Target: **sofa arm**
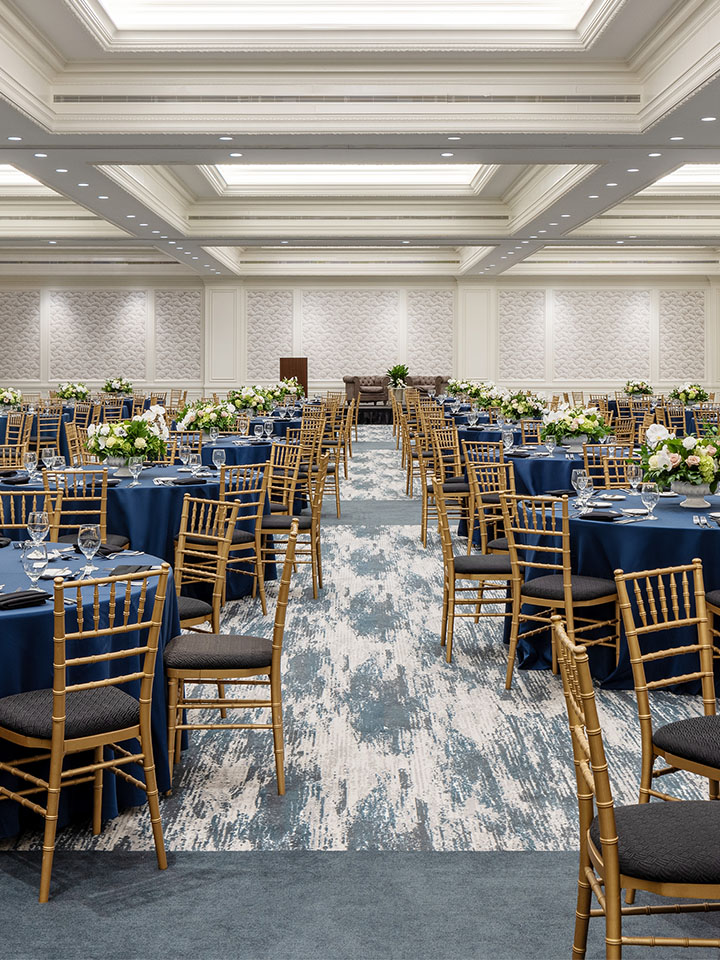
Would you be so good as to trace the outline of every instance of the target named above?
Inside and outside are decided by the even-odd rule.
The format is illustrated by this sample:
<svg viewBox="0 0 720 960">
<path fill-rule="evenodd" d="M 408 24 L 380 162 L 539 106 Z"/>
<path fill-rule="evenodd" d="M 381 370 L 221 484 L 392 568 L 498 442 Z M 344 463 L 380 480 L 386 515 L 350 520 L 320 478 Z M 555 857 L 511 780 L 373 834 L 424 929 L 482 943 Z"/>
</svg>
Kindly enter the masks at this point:
<svg viewBox="0 0 720 960">
<path fill-rule="evenodd" d="M 435 389 L 436 395 L 440 395 L 445 393 L 449 380 L 450 379 L 438 375 L 435 379 Z"/>
<path fill-rule="evenodd" d="M 344 376 L 343 380 L 345 384 L 346 396 L 348 403 L 352 403 L 360 395 L 359 376 Z"/>
</svg>

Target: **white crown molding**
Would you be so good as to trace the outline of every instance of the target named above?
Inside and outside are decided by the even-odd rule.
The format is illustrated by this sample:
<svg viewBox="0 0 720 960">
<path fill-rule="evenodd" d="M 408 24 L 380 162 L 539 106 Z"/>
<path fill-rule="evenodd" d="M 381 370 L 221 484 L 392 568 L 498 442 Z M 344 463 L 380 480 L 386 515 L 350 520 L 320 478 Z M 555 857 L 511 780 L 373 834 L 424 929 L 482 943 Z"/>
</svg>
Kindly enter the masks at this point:
<svg viewBox="0 0 720 960">
<path fill-rule="evenodd" d="M 64 65 L 63 61 L 46 38 L 42 37 L 4 4 L 0 8 L 0 96 L 8 101 L 23 114 L 47 130 L 51 129 L 54 113 L 52 106 L 52 82 Z"/>
<path fill-rule="evenodd" d="M 164 220 L 180 233 L 185 234 L 188 228 L 187 218 L 193 197 L 178 178 L 162 167 L 136 166 L 128 166 L 108 164 L 98 164 L 97 169 L 137 200 Z"/>
<path fill-rule="evenodd" d="M 482 246 L 478 247 L 469 246 L 460 248 L 460 256 L 456 274 L 458 277 L 466 275 L 472 272 L 475 267 L 489 254 L 496 248 L 489 246 Z"/>
<path fill-rule="evenodd" d="M 502 199 L 510 209 L 510 221 L 507 228 L 510 234 L 520 230 L 589 176 L 597 167 L 591 164 L 577 164 L 575 165 L 559 165 L 532 167 L 518 178 Z"/>
</svg>

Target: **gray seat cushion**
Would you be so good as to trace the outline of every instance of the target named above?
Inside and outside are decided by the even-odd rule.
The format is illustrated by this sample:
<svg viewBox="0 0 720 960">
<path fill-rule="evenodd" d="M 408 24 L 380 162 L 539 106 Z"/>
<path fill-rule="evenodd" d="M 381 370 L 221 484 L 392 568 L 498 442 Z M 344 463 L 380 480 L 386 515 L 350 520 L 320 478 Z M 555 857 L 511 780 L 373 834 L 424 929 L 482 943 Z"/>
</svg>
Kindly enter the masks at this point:
<svg viewBox="0 0 720 960">
<path fill-rule="evenodd" d="M 577 601 L 586 601 L 595 600 L 605 596 L 613 597 L 617 595 L 616 586 L 613 580 L 577 575 L 573 574 L 571 580 L 572 600 Z M 538 577 L 525 582 L 522 587 L 523 596 L 549 600 L 563 600 L 563 578 L 561 574 L 555 574 Z"/>
<path fill-rule="evenodd" d="M 311 516 L 303 516 L 295 517 L 288 515 L 265 516 L 262 521 L 262 531 L 285 530 L 289 530 L 293 519 L 298 519 L 298 530 L 307 530 L 311 529 Z"/>
<path fill-rule="evenodd" d="M 188 634 L 176 637 L 167 644 L 164 654 L 164 662 L 167 669 L 204 669 L 208 670 L 245 669 L 270 666 L 272 655 L 272 640 L 252 636 L 236 635 Z"/>
<path fill-rule="evenodd" d="M 188 534 L 185 541 L 189 544 L 216 546 L 217 542 L 214 538 L 204 536 L 197 534 Z M 254 542 L 254 534 L 245 531 L 236 527 L 233 532 L 232 539 L 232 544 L 249 543 Z"/>
<path fill-rule="evenodd" d="M 445 494 L 452 495 L 465 494 L 469 493 L 469 486 L 467 483 L 457 482 L 451 482 L 443 483 L 442 489 Z M 433 493 L 433 485 L 428 483 L 428 492 Z"/>
<path fill-rule="evenodd" d="M 720 768 L 720 716 L 698 716 L 667 724 L 653 731 L 653 741 L 658 748 L 691 761 Z"/>
<path fill-rule="evenodd" d="M 706 602 L 720 609 L 720 589 L 718 590 L 714 590 L 707 593 L 705 598 Z"/>
<path fill-rule="evenodd" d="M 286 511 L 286 505 L 283 503 L 271 501 L 270 506 L 272 513 L 282 513 Z"/>
<path fill-rule="evenodd" d="M 473 554 L 469 555 L 455 555 L 454 560 L 455 574 L 496 574 L 511 575 L 511 566 L 509 557 L 498 554 Z"/>
<path fill-rule="evenodd" d="M 130 541 L 127 537 L 120 535 L 108 533 L 104 542 L 103 546 L 111 550 L 121 550 L 125 549 L 129 546 Z M 69 534 L 64 534 L 59 537 L 57 542 L 64 543 L 68 543 L 77 544 L 77 533 L 71 533 Z"/>
<path fill-rule="evenodd" d="M 509 546 L 507 537 L 501 537 L 489 541 L 487 545 L 488 549 L 492 550 L 505 551 L 509 551 Z"/>
<path fill-rule="evenodd" d="M 615 814 L 618 837 L 618 853 L 621 873 L 649 881 L 693 883 L 720 883 L 720 859 L 717 852 L 720 845 L 720 802 L 706 801 L 661 802 L 615 807 Z M 599 824 L 596 817 L 590 828 L 591 839 L 597 848 L 601 849 Z"/>
<path fill-rule="evenodd" d="M 500 497 L 499 493 L 488 493 L 484 494 L 481 494 L 481 501 L 483 504 L 494 505 L 500 505 Z"/>
<path fill-rule="evenodd" d="M 179 618 L 181 622 L 185 620 L 197 618 L 203 616 L 210 618 L 212 612 L 212 608 L 211 604 L 197 598 L 185 596 L 179 596 L 178 601 Z"/>
<path fill-rule="evenodd" d="M 71 692 L 66 695 L 66 714 L 65 735 L 68 740 L 130 727 L 139 724 L 139 703 L 135 698 L 115 687 L 110 686 L 102 689 Z M 10 729 L 22 735 L 46 739 L 51 739 L 53 695 L 51 689 L 42 689 L 8 696 L 0 700 L 0 726 Z"/>
</svg>

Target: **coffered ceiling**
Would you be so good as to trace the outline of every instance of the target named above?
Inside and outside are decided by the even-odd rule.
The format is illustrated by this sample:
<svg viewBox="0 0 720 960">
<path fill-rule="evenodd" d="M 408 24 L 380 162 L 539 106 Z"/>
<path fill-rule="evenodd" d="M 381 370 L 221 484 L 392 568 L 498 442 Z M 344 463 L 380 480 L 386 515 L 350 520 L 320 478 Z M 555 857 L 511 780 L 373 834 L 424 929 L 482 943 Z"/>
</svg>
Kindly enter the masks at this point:
<svg viewBox="0 0 720 960">
<path fill-rule="evenodd" d="M 720 0 L 549 0 L 542 2 L 475 0 L 367 0 L 359 4 L 290 0 L 0 0 L 0 275 L 154 272 L 161 276 L 416 275 L 470 277 L 543 273 L 717 273 L 720 237 Z"/>
</svg>

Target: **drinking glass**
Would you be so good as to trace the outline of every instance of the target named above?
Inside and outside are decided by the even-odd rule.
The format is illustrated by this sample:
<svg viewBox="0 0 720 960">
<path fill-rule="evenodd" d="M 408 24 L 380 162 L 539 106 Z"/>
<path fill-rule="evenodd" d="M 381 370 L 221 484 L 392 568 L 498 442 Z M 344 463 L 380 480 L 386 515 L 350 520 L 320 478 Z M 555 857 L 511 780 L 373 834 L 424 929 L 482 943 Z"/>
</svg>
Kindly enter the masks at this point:
<svg viewBox="0 0 720 960">
<path fill-rule="evenodd" d="M 274 422 L 270 419 L 266 419 L 264 423 L 264 430 L 266 437 L 270 438 L 272 436 L 274 428 Z"/>
<path fill-rule="evenodd" d="M 64 455 L 56 455 L 53 460 L 53 470 L 63 470 L 67 468 L 66 459 Z"/>
<path fill-rule="evenodd" d="M 503 424 L 505 423 L 505 419 L 503 415 L 499 412 L 496 417 L 496 421 L 499 427 L 502 428 Z"/>
<path fill-rule="evenodd" d="M 626 470 L 626 475 L 631 487 L 631 493 L 637 496 L 639 483 L 642 481 L 643 474 L 643 470 L 640 464 L 632 463 L 627 465 Z"/>
<path fill-rule="evenodd" d="M 657 483 L 651 482 L 642 483 L 641 494 L 641 500 L 648 512 L 648 519 L 658 519 L 654 516 L 653 512 L 659 498 L 659 492 Z"/>
<path fill-rule="evenodd" d="M 584 484 L 579 487 L 577 492 L 578 496 L 579 511 L 581 515 L 586 512 L 588 508 L 588 503 L 593 494 L 593 481 L 592 477 L 586 475 L 584 478 L 578 478 L 581 484 L 584 479 Z"/>
<path fill-rule="evenodd" d="M 514 433 L 512 428 L 504 428 L 502 431 L 502 439 L 504 450 L 508 452 L 511 451 L 514 445 Z"/>
<path fill-rule="evenodd" d="M 52 446 L 41 448 L 41 459 L 46 469 L 50 469 L 56 456 L 56 449 Z"/>
<path fill-rule="evenodd" d="M 46 537 L 49 531 L 49 516 L 47 512 L 43 511 L 36 511 L 28 514 L 27 529 L 32 541 L 36 543 L 42 542 Z"/>
<path fill-rule="evenodd" d="M 31 482 L 33 482 L 37 469 L 38 460 L 36 451 L 26 451 L 23 457 L 23 463 Z"/>
<path fill-rule="evenodd" d="M 472 409 L 468 415 L 468 422 L 469 426 L 475 426 L 478 421 L 478 412 Z"/>
<path fill-rule="evenodd" d="M 80 526 L 78 533 L 78 545 L 86 560 L 86 564 L 82 571 L 83 575 L 91 576 L 89 575 L 98 568 L 92 565 L 92 559 L 96 554 L 100 546 L 101 541 L 100 528 L 100 524 L 85 524 Z"/>
<path fill-rule="evenodd" d="M 191 454 L 191 450 L 189 445 L 185 444 L 181 444 L 178 450 L 178 455 L 181 462 L 186 468 Z"/>
<path fill-rule="evenodd" d="M 548 435 L 545 441 L 545 446 L 549 454 L 553 455 L 557 445 L 556 437 Z"/>
<path fill-rule="evenodd" d="M 220 433 L 218 426 L 211 426 L 209 430 L 210 441 L 213 445 L 216 443 L 219 437 Z"/>
<path fill-rule="evenodd" d="M 26 574 L 31 581 L 32 589 L 37 589 L 38 580 L 48 564 L 47 545 L 43 542 L 38 543 L 32 540 L 30 541 L 24 541 L 22 547 L 22 562 L 23 568 Z"/>
<path fill-rule="evenodd" d="M 143 468 L 144 459 L 141 457 L 134 457 L 129 459 L 128 464 L 128 468 L 133 480 L 129 486 L 132 487 L 139 486 L 139 477 Z"/>
<path fill-rule="evenodd" d="M 197 453 L 190 453 L 189 455 L 188 464 L 192 475 L 194 476 L 199 472 L 201 464 L 200 455 Z"/>
<path fill-rule="evenodd" d="M 258 438 L 262 437 L 263 433 L 263 427 L 262 423 L 255 423 L 253 428 L 254 436 Z"/>
<path fill-rule="evenodd" d="M 213 451 L 212 456 L 212 461 L 215 466 L 219 471 L 226 461 L 226 454 L 225 450 L 221 448 L 218 448 Z"/>
<path fill-rule="evenodd" d="M 588 478 L 585 469 L 580 468 L 572 469 L 571 478 L 571 485 L 579 496 L 580 491 L 587 486 Z"/>
</svg>

